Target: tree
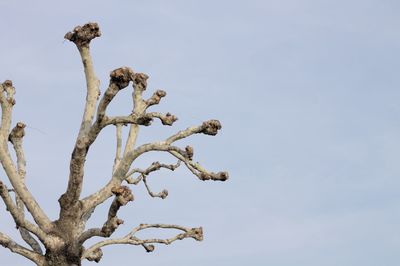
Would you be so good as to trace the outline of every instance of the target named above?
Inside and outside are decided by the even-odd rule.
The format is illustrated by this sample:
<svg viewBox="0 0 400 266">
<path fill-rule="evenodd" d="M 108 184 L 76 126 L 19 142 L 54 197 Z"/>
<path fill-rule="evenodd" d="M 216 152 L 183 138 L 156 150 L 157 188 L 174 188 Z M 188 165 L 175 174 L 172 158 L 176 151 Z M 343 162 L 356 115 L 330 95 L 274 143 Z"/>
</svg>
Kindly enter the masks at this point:
<svg viewBox="0 0 400 266">
<path fill-rule="evenodd" d="M 0 179 L 0 195 L 15 222 L 23 240 L 28 244 L 29 248 L 22 246 L 5 234 L 0 232 L 0 245 L 32 261 L 38 265 L 47 266 L 81 265 L 82 259 L 98 262 L 102 259 L 102 247 L 115 244 L 141 245 L 147 252 L 152 252 L 155 248 L 154 244 L 169 244 L 175 241 L 190 238 L 201 241 L 203 237 L 202 228 L 191 228 L 170 224 L 141 224 L 133 228 L 124 238 L 110 238 L 123 221 L 117 215 L 120 208 L 135 199 L 128 185 L 143 182 L 150 196 L 165 199 L 168 194 L 167 189 L 155 194 L 146 181 L 148 175 L 162 169 L 174 170 L 182 164 L 200 180 L 224 181 L 228 179 L 228 172 L 209 172 L 198 163 L 193 161 L 194 152 L 192 147 L 181 148 L 173 144 L 194 134 L 216 135 L 221 126 L 219 120 L 210 120 L 198 125 L 180 131 L 164 140 L 140 145 L 135 145 L 140 126 L 150 126 L 153 120 L 160 120 L 163 125 L 171 126 L 178 118 L 170 113 L 148 112 L 148 108 L 159 103 L 166 95 L 166 91 L 158 90 L 147 100 L 142 96 L 146 89 L 148 76 L 142 73 L 136 73 L 131 68 L 123 67 L 113 70 L 110 74 L 110 83 L 102 95 L 99 89 L 100 85 L 96 77 L 90 52 L 90 41 L 102 34 L 96 22 L 76 27 L 65 35 L 65 39 L 75 43 L 79 51 L 83 64 L 87 88 L 87 96 L 80 128 L 71 157 L 68 185 L 65 192 L 59 199 L 60 212 L 57 220 L 51 221 L 25 185 L 26 166 L 23 147 L 23 142 L 25 123 L 19 122 L 11 130 L 11 122 L 15 90 L 11 81 L 7 80 L 0 84 L 0 100 L 2 111 L 0 133 L 0 160 L 12 188 L 8 188 Z M 96 192 L 82 199 L 81 194 L 85 163 L 90 147 L 96 140 L 102 130 L 109 126 L 116 126 L 116 153 L 111 176 L 107 184 Z M 106 115 L 107 108 L 118 92 L 128 87 L 132 83 L 133 112 L 129 115 L 111 117 Z M 176 164 L 153 163 L 146 169 L 132 168 L 134 161 L 144 154 L 153 151 L 164 152 L 169 154 L 177 160 Z M 112 197 L 113 199 L 108 211 L 108 216 L 102 227 L 86 229 L 85 225 L 97 207 Z M 179 234 L 167 239 L 142 239 L 137 236 L 137 232 L 153 228 L 170 229 L 179 230 Z M 91 247 L 84 247 L 85 242 L 94 237 L 105 238 Z M 122 129 L 129 124 L 129 130 L 125 146 L 122 145 Z M 16 163 L 12 158 L 10 151 L 11 147 L 15 151 Z M 25 211 L 34 219 L 25 218 Z"/>
</svg>

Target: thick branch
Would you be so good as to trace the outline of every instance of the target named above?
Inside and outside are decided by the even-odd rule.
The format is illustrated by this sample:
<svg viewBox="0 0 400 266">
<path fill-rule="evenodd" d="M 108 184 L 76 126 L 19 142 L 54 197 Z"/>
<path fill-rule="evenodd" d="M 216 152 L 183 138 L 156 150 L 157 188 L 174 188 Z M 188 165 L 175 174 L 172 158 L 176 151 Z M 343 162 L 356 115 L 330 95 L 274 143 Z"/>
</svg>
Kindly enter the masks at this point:
<svg viewBox="0 0 400 266">
<path fill-rule="evenodd" d="M 82 187 L 84 162 L 87 152 L 87 146 L 88 134 L 90 130 L 93 119 L 95 113 L 97 100 L 100 93 L 99 88 L 99 81 L 95 74 L 89 46 L 91 40 L 101 35 L 99 28 L 97 23 L 88 23 L 81 27 L 81 26 L 76 27 L 72 32 L 68 32 L 65 36 L 65 38 L 75 43 L 80 53 L 84 69 L 86 81 L 87 91 L 86 101 L 82 121 L 70 163 L 70 173 L 67 191 L 60 200 L 61 208 L 66 209 L 72 206 L 78 201 Z"/>
<path fill-rule="evenodd" d="M 148 77 L 144 74 L 140 73 L 135 74 L 132 69 L 126 67 L 122 67 L 111 72 L 110 77 L 110 84 L 103 96 L 98 107 L 96 121 L 82 138 L 78 138 L 71 161 L 71 172 L 69 186 L 67 192 L 64 197 L 60 202 L 70 202 L 61 205 L 67 205 L 76 201 L 80 194 L 83 176 L 83 168 L 87 152 L 90 146 L 95 140 L 103 128 L 108 125 L 115 124 L 113 125 L 124 124 L 145 124 L 152 118 L 148 118 L 140 112 L 131 115 L 127 117 L 121 117 L 109 118 L 105 115 L 107 107 L 119 91 L 128 86 L 129 82 L 132 81 L 136 84 L 140 84 L 135 87 L 145 86 L 145 81 Z M 70 194 L 73 196 L 66 196 Z"/>
<path fill-rule="evenodd" d="M 121 90 L 127 87 L 130 81 L 134 80 L 134 74 L 133 70 L 127 67 L 123 67 L 116 69 L 110 73 L 110 82 L 109 86 L 106 90 L 99 104 L 97 111 L 97 122 L 101 122 L 104 116 L 105 116 L 106 110 L 109 104 L 117 94 Z"/>
<path fill-rule="evenodd" d="M 154 250 L 154 246 L 149 244 L 163 244 L 168 245 L 177 240 L 182 240 L 186 238 L 192 238 L 198 241 L 203 241 L 203 233 L 202 228 L 189 228 L 177 225 L 161 224 L 141 224 L 135 228 L 128 234 L 124 238 L 104 240 L 98 243 L 87 249 L 82 255 L 82 259 L 86 259 L 90 261 L 100 261 L 102 255 L 101 248 L 108 245 L 123 244 L 137 245 L 141 245 L 145 247 L 146 251 L 150 252 Z M 134 235 L 138 232 L 149 228 L 174 229 L 182 231 L 182 233 L 178 234 L 173 237 L 165 239 L 154 238 L 148 239 L 141 239 Z"/>
<path fill-rule="evenodd" d="M 36 235 L 43 243 L 45 243 L 47 238 L 47 234 L 45 232 L 35 225 L 31 223 L 24 218 L 23 214 L 17 207 L 14 203 L 10 195 L 9 194 L 7 187 L 0 181 L 0 196 L 3 200 L 8 210 L 12 216 L 17 226 L 17 227 L 21 227 Z"/>
<path fill-rule="evenodd" d="M 51 221 L 43 211 L 35 200 L 32 195 L 21 180 L 13 164 L 9 153 L 0 147 L 0 159 L 7 175 L 15 191 L 21 199 L 28 210 L 31 214 L 35 221 L 39 226 L 40 228 L 46 232 L 50 231 L 52 227 Z"/>
<path fill-rule="evenodd" d="M 25 247 L 21 246 L 15 242 L 8 236 L 3 233 L 0 232 L 0 245 L 6 248 L 7 248 L 14 253 L 16 253 L 23 256 L 32 261 L 38 265 L 42 265 L 44 261 L 44 257 L 40 254 L 25 248 Z"/>
<path fill-rule="evenodd" d="M 7 143 L 8 139 L 17 139 L 23 137 L 23 128 L 17 126 L 11 133 L 9 136 L 9 132 L 11 123 L 12 108 L 15 103 L 15 101 L 13 97 L 15 93 L 15 89 L 12 85 L 12 81 L 7 81 L 0 85 L 0 102 L 2 110 L 2 115 L 0 131 L 0 161 L 11 183 L 15 192 L 25 205 L 39 227 L 45 231 L 51 230 L 51 222 L 35 200 L 25 185 L 13 162 L 9 153 Z M 20 159 L 20 165 L 22 162 L 21 157 Z"/>
<path fill-rule="evenodd" d="M 2 110 L 2 114 L 0 132 L 0 136 L 2 140 L 6 140 L 8 137 L 10 131 L 12 116 L 12 112 L 13 106 L 15 103 L 14 95 L 15 93 L 15 88 L 14 88 L 11 80 L 6 80 L 4 83 L 0 84 L 0 102 Z M 6 145 L 6 141 L 1 144 Z M 4 147 L 5 150 L 8 147 Z"/>
<path fill-rule="evenodd" d="M 80 129 L 78 137 L 78 141 L 80 139 L 88 133 L 95 113 L 97 100 L 100 93 L 99 88 L 99 81 L 95 74 L 94 69 L 92 58 L 90 52 L 89 46 L 78 46 L 84 68 L 85 76 L 86 80 L 87 92 L 85 107 Z"/>
<path fill-rule="evenodd" d="M 137 117 L 143 114 L 147 107 L 146 103 L 142 97 L 143 92 L 147 89 L 147 83 L 148 75 L 141 73 L 137 73 L 133 81 L 133 86 L 134 90 L 132 96 L 134 107 L 133 112 Z M 130 130 L 128 134 L 127 140 L 125 145 L 124 156 L 132 150 L 135 145 L 139 129 L 139 126 L 135 124 L 130 125 Z"/>
<path fill-rule="evenodd" d="M 86 138 L 82 144 L 82 150 L 84 147 L 85 150 L 89 149 L 90 145 L 94 142 L 103 128 L 109 125 L 130 124 L 145 124 L 152 119 L 145 114 L 141 115 L 136 114 L 132 114 L 128 116 L 112 117 L 110 118 L 106 116 L 106 110 L 111 101 L 112 101 L 119 91 L 127 87 L 130 81 L 134 79 L 136 74 L 134 74 L 133 70 L 127 67 L 123 67 L 115 70 L 111 72 L 110 77 L 110 82 L 109 86 L 106 90 L 101 100 L 97 109 L 97 113 L 96 120 L 90 128 L 89 132 L 87 134 Z"/>
<path fill-rule="evenodd" d="M 68 209 L 71 205 L 75 205 L 78 201 L 81 191 L 83 175 L 83 168 L 87 153 L 90 146 L 95 140 L 102 129 L 106 126 L 112 124 L 116 125 L 127 124 L 131 124 L 122 159 L 119 158 L 120 148 L 117 148 L 118 153 L 116 157 L 113 172 L 113 176 L 108 184 L 102 189 L 82 201 L 83 211 L 85 218 L 99 203 L 103 202 L 112 195 L 111 188 L 120 186 L 121 182 L 126 178 L 126 175 L 133 161 L 140 155 L 145 152 L 155 150 L 169 151 L 180 149 L 169 146 L 173 142 L 196 133 L 202 133 L 214 136 L 221 127 L 220 123 L 216 120 L 211 120 L 203 123 L 203 125 L 185 130 L 180 132 L 161 143 L 143 145 L 134 151 L 139 125 L 149 125 L 153 118 L 159 118 L 164 125 L 171 125 L 176 121 L 176 117 L 168 113 L 165 115 L 157 112 L 149 113 L 145 112 L 148 107 L 159 103 L 162 97 L 165 97 L 166 93 L 161 90 L 156 91 L 148 100 L 143 100 L 142 95 L 146 89 L 148 76 L 142 73 L 135 73 L 130 68 L 122 67 L 111 72 L 110 77 L 110 84 L 103 96 L 98 107 L 96 120 L 94 124 L 84 122 L 86 121 L 92 122 L 94 104 L 90 105 L 90 97 L 88 96 L 81 128 L 73 153 L 70 166 L 71 170 L 67 192 L 60 199 L 62 209 Z M 88 95 L 97 80 L 94 75 L 91 59 L 89 53 L 89 43 L 94 38 L 100 36 L 100 32 L 96 23 L 90 23 L 80 27 L 76 27 L 73 31 L 66 34 L 65 38 L 75 43 L 80 51 L 84 64 L 88 90 Z M 128 85 L 132 81 L 134 90 L 132 95 L 134 107 L 132 114 L 127 116 L 108 118 L 106 115 L 106 109 L 117 93 Z M 143 180 L 150 195 L 155 196 L 165 197 L 166 193 L 164 191 L 158 194 L 152 193 L 143 175 Z M 120 143 L 121 138 L 117 136 L 117 142 Z M 190 159 L 187 151 L 184 156 Z"/>
<path fill-rule="evenodd" d="M 152 119 L 135 113 L 128 117 L 121 117 L 109 118 L 105 115 L 107 107 L 119 91 L 128 86 L 129 82 L 132 81 L 136 84 L 141 84 L 136 86 L 137 87 L 144 86 L 147 75 L 140 73 L 135 74 L 132 69 L 126 67 L 122 67 L 111 72 L 110 77 L 110 84 L 103 96 L 99 104 L 97 111 L 97 115 L 95 123 L 88 129 L 87 134 L 80 138 L 78 138 L 71 160 L 71 172 L 67 191 L 60 200 L 61 205 L 66 209 L 71 205 L 77 202 L 81 191 L 83 176 L 83 169 L 87 152 L 90 146 L 96 139 L 100 132 L 105 126 L 113 124 L 117 125 L 130 123 L 139 124 L 143 124 Z"/>
</svg>

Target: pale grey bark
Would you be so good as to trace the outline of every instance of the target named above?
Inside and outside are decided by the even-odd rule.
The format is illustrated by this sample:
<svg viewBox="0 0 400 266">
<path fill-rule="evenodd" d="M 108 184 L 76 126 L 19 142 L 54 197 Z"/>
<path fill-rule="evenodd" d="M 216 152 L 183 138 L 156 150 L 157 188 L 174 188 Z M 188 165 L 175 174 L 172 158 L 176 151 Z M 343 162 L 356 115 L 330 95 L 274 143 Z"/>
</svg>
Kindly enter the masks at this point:
<svg viewBox="0 0 400 266">
<path fill-rule="evenodd" d="M 21 255 L 32 261 L 38 265 L 42 265 L 44 261 L 44 257 L 39 254 L 24 247 L 18 244 L 8 236 L 5 234 L 0 232 L 0 245 L 6 248 L 7 248 L 14 253 Z"/>
<path fill-rule="evenodd" d="M 0 130 L 0 161 L 15 192 L 22 201 L 40 228 L 46 231 L 50 230 L 51 226 L 51 222 L 35 200 L 33 196 L 26 187 L 23 180 L 19 174 L 17 168 L 10 155 L 7 144 L 10 132 L 12 111 L 15 101 L 14 97 L 15 91 L 11 81 L 8 80 L 0 85 L 0 102 L 2 110 L 2 114 Z"/>
<path fill-rule="evenodd" d="M 8 189 L 0 179 L 0 195 L 21 233 L 22 237 L 31 249 L 21 246 L 0 231 L 0 245 L 33 261 L 38 265 L 45 266 L 65 265 L 72 266 L 80 266 L 83 259 L 99 262 L 103 254 L 102 247 L 117 244 L 141 245 L 148 252 L 154 251 L 156 244 L 169 244 L 177 240 L 192 238 L 200 242 L 203 238 L 202 228 L 192 228 L 169 224 L 142 224 L 136 227 L 123 238 L 110 238 L 124 221 L 118 217 L 118 210 L 134 200 L 133 194 L 128 186 L 142 183 L 151 197 L 165 199 L 169 192 L 165 189 L 159 192 L 153 192 L 148 181 L 148 176 L 162 169 L 174 170 L 182 164 L 201 180 L 225 181 L 229 177 L 227 172 L 214 173 L 207 170 L 198 163 L 193 161 L 194 149 L 190 146 L 181 149 L 174 143 L 195 134 L 216 135 L 221 128 L 219 120 L 209 120 L 199 125 L 182 130 L 163 140 L 136 146 L 136 140 L 141 126 L 150 126 L 153 120 L 160 120 L 163 125 L 172 126 L 178 118 L 170 113 L 148 112 L 148 108 L 159 103 L 166 95 L 166 91 L 158 90 L 148 99 L 143 99 L 143 93 L 147 88 L 148 75 L 134 71 L 128 67 L 123 67 L 113 70 L 110 74 L 110 83 L 101 96 L 99 81 L 95 74 L 93 61 L 90 52 L 90 42 L 101 34 L 97 23 L 87 23 L 66 34 L 65 38 L 76 45 L 80 54 L 86 79 L 87 94 L 81 124 L 71 157 L 67 191 L 59 198 L 60 212 L 57 221 L 50 221 L 25 185 L 26 163 L 22 143 L 25 125 L 20 121 L 11 131 L 11 121 L 15 90 L 10 80 L 0 84 L 0 100 L 2 111 L 0 131 L 0 160 L 13 189 Z M 107 183 L 96 192 L 81 200 L 81 194 L 86 158 L 92 145 L 104 128 L 111 125 L 116 126 L 116 147 L 114 163 Z M 132 112 L 127 115 L 111 117 L 107 116 L 107 108 L 119 91 L 125 89 L 132 85 Z M 155 162 L 145 169 L 131 168 L 136 159 L 146 153 L 155 151 L 166 152 L 178 161 L 175 165 Z M 86 223 L 97 206 L 114 197 L 103 225 L 97 228 L 85 229 Z M 181 231 L 176 236 L 165 239 L 159 238 L 141 239 L 136 236 L 137 232 L 154 228 Z M 85 249 L 85 241 L 93 237 L 100 237 L 104 239 Z M 12 144 L 17 158 L 16 163 L 12 160 L 8 147 L 9 140 Z M 122 138 L 124 126 L 129 126 L 129 130 L 124 146 Z M 33 216 L 34 224 L 25 218 L 25 209 Z M 44 255 L 39 242 L 43 244 L 46 250 Z M 10 191 L 15 192 L 15 200 L 10 196 Z"/>
<path fill-rule="evenodd" d="M 17 166 L 18 172 L 21 178 L 22 182 L 25 182 L 26 170 L 26 162 L 24 153 L 22 145 L 22 141 L 25 134 L 24 129 L 26 125 L 21 122 L 19 122 L 13 129 L 10 134 L 9 137 L 10 142 L 12 143 L 16 154 L 17 160 Z M 43 252 L 40 245 L 27 229 L 20 227 L 19 229 L 21 237 L 25 242 L 31 246 L 34 251 L 40 254 L 44 253 Z M 24 219 L 25 214 L 25 210 L 24 205 L 22 201 L 18 195 L 16 195 L 16 202 L 17 208 Z"/>
<path fill-rule="evenodd" d="M 122 141 L 122 124 L 117 124 L 116 127 L 116 139 L 117 137 L 116 146 L 116 153 L 115 157 L 114 162 L 112 173 L 112 174 L 114 173 L 116 168 L 119 164 L 121 159 Z"/>
<path fill-rule="evenodd" d="M 82 256 L 83 259 L 87 259 L 91 261 L 100 261 L 103 252 L 99 252 L 100 248 L 104 247 L 104 246 L 120 244 L 139 245 L 144 246 L 147 252 L 151 252 L 154 251 L 154 245 L 149 246 L 149 244 L 163 244 L 168 245 L 175 241 L 180 240 L 187 238 L 192 238 L 198 241 L 203 241 L 203 232 L 202 228 L 189 228 L 177 225 L 161 224 L 140 224 L 139 226 L 135 227 L 132 231 L 122 238 L 104 240 L 92 246 L 85 251 Z M 138 238 L 135 234 L 142 230 L 149 229 L 152 228 L 173 229 L 183 231 L 171 238 L 161 239 L 160 238 L 142 239 Z"/>
</svg>

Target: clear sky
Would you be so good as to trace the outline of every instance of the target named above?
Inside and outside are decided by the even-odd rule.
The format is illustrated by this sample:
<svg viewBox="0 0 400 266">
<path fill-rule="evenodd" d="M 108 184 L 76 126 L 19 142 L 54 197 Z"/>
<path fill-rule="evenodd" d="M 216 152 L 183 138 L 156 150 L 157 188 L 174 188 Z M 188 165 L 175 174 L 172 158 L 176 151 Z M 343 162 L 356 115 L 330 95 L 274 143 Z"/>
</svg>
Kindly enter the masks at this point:
<svg viewBox="0 0 400 266">
<path fill-rule="evenodd" d="M 92 52 L 97 73 L 104 91 L 110 71 L 123 65 L 150 76 L 147 96 L 160 87 L 169 94 L 155 110 L 175 113 L 180 118 L 172 129 L 156 125 L 141 131 L 140 142 L 162 139 L 175 131 L 211 118 L 219 118 L 224 130 L 217 137 L 197 136 L 181 143 L 194 145 L 196 159 L 210 170 L 229 170 L 231 179 L 226 183 L 200 182 L 183 168 L 173 174 L 165 172 L 152 176 L 150 181 L 154 190 L 168 189 L 170 194 L 165 200 L 151 199 L 145 194 L 143 186 L 132 187 L 136 200 L 121 211 L 119 216 L 126 221 L 115 235 L 124 235 L 135 225 L 145 222 L 161 222 L 204 227 L 205 239 L 202 243 L 187 240 L 168 246 L 158 246 L 150 255 L 137 246 L 106 247 L 101 265 L 243 266 L 355 266 L 400 266 L 400 83 L 400 2 L 392 0 L 329 0 L 167 1 L 0 1 L 0 80 L 12 79 L 17 90 L 14 122 L 23 121 L 28 125 L 25 140 L 27 163 L 27 184 L 53 220 L 58 216 L 58 196 L 65 191 L 68 173 L 68 162 L 80 121 L 85 94 L 85 83 L 79 55 L 73 44 L 63 40 L 64 33 L 91 20 L 99 23 L 103 36 L 93 41 Z M 90 152 L 86 169 L 85 196 L 107 182 L 111 169 L 115 145 L 114 131 L 110 129 L 104 132 Z M 127 114 L 131 111 L 130 92 L 126 90 L 118 96 L 111 108 L 113 114 Z M 31 265 L 29 261 L 0 248 L 1 266 Z M 0 231 L 16 236 L 16 229 L 0 203 Z M 155 160 L 174 162 L 171 158 L 153 153 L 141 161 L 139 167 Z M 101 226 L 105 220 L 105 210 L 99 210 L 89 226 Z"/>
</svg>

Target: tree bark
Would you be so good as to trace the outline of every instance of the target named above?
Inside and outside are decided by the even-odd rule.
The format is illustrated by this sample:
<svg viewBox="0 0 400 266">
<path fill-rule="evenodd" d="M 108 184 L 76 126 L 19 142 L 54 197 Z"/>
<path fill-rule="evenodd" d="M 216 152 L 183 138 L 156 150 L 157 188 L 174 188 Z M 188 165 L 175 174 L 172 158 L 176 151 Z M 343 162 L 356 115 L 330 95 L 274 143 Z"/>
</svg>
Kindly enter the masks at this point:
<svg viewBox="0 0 400 266">
<path fill-rule="evenodd" d="M 55 251 L 47 250 L 45 256 L 44 264 L 39 266 L 81 266 L 81 255 L 83 250 L 82 247 L 83 246 L 66 245 L 61 248 L 60 249 Z"/>
</svg>

